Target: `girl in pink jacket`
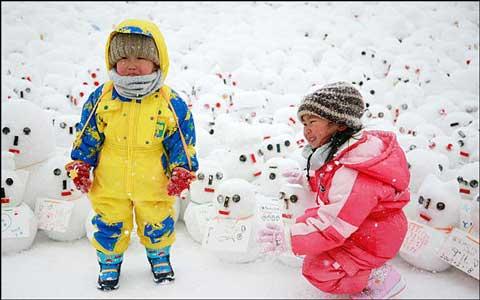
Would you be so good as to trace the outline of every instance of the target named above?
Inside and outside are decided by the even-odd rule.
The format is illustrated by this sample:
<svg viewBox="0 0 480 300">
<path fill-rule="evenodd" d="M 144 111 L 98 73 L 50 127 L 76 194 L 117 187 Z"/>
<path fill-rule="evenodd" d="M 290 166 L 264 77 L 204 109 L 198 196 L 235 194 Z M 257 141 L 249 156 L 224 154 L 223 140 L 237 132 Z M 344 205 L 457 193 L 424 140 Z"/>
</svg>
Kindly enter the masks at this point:
<svg viewBox="0 0 480 300">
<path fill-rule="evenodd" d="M 361 95 L 352 85 L 342 82 L 324 86 L 318 90 L 304 98 L 298 110 L 298 116 L 304 125 L 304 135 L 311 147 L 307 165 L 307 177 L 304 181 L 316 195 L 317 207 L 307 209 L 303 215 L 297 218 L 289 233 L 283 235 L 279 227 L 271 225 L 260 232 L 260 241 L 268 244 L 270 249 L 277 249 L 285 243 L 291 243 L 291 249 L 295 255 L 304 257 L 302 273 L 309 282 L 324 292 L 335 294 L 348 294 L 355 299 L 383 299 L 393 297 L 404 289 L 405 285 L 399 273 L 391 266 L 385 263 L 398 253 L 407 231 L 408 222 L 402 209 L 410 199 L 408 187 L 410 176 L 405 155 L 398 143 L 393 132 L 379 131 L 362 131 L 361 118 L 364 111 L 364 103 Z M 287 173 L 290 182 L 300 181 L 304 174 Z"/>
</svg>

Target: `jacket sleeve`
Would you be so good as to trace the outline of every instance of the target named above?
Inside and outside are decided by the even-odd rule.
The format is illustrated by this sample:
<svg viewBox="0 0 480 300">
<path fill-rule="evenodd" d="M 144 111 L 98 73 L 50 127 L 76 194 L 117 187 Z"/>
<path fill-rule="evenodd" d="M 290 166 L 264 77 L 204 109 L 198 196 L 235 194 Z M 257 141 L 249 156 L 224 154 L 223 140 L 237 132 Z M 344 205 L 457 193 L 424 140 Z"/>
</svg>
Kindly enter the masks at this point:
<svg viewBox="0 0 480 300">
<path fill-rule="evenodd" d="M 198 162 L 195 149 L 196 139 L 195 128 L 193 116 L 186 103 L 172 89 L 171 104 L 177 116 L 179 125 L 184 137 L 186 145 L 186 152 L 181 139 L 180 133 L 176 125 L 171 130 L 167 130 L 163 143 L 168 159 L 167 166 L 169 173 L 176 167 L 182 167 L 191 171 L 198 171 Z M 192 167 L 190 169 L 188 164 L 187 155 L 190 157 Z"/>
<path fill-rule="evenodd" d="M 80 160 L 89 163 L 91 166 L 96 167 L 98 160 L 98 155 L 105 138 L 103 133 L 98 128 L 95 113 L 89 120 L 88 124 L 86 124 L 89 117 L 95 105 L 99 99 L 102 93 L 103 85 L 102 85 L 95 90 L 95 91 L 91 93 L 89 97 L 83 106 L 81 114 L 81 120 L 76 124 L 77 138 L 81 132 L 85 125 L 86 127 L 82 136 L 81 136 L 78 145 L 74 142 L 71 154 L 71 159 L 76 160 Z"/>
<path fill-rule="evenodd" d="M 332 179 L 331 186 L 328 192 L 328 196 L 329 204 L 323 205 L 317 208 L 307 210 L 304 215 L 297 218 L 296 224 L 292 225 L 291 230 L 292 251 L 297 255 L 317 255 L 342 245 L 349 236 L 354 233 L 367 217 L 378 202 L 378 195 L 381 191 L 382 187 L 382 183 L 362 173 L 344 166 L 336 171 Z"/>
</svg>

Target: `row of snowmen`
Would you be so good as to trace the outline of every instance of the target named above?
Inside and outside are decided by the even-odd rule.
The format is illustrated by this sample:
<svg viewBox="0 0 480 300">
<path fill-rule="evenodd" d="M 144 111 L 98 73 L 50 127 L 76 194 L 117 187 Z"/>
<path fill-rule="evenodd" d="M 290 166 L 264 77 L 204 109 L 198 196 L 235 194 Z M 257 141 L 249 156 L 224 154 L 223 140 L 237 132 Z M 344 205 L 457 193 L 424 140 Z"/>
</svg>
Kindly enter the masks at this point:
<svg viewBox="0 0 480 300">
<path fill-rule="evenodd" d="M 57 147 L 55 141 L 55 132 L 47 112 L 32 102 L 21 99 L 13 99 L 7 103 L 2 103 L 2 209 L 2 253 L 13 252 L 29 248 L 34 241 L 38 228 L 43 229 L 49 238 L 59 241 L 72 241 L 85 236 L 85 221 L 90 205 L 88 199 L 77 190 L 66 173 L 64 166 L 70 160 L 68 148 Z"/>
</svg>

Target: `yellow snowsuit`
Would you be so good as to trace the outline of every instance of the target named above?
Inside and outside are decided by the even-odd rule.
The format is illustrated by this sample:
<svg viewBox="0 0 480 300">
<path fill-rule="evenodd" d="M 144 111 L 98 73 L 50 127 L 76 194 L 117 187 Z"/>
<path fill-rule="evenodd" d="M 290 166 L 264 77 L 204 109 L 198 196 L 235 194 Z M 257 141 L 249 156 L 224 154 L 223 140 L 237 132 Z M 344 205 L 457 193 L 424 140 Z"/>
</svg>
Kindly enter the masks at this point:
<svg viewBox="0 0 480 300">
<path fill-rule="evenodd" d="M 93 185 L 88 195 L 96 214 L 92 221 L 98 230 L 94 234 L 92 243 L 95 248 L 107 254 L 121 254 L 127 249 L 133 224 L 133 209 L 135 209 L 135 216 L 141 243 L 148 248 L 159 249 L 170 245 L 175 241 L 174 222 L 173 217 L 175 213 L 173 205 L 176 198 L 167 195 L 166 188 L 171 170 L 178 166 L 189 169 L 187 154 L 192 164 L 191 171 L 196 171 L 198 167 L 195 150 L 195 131 L 192 115 L 186 104 L 175 92 L 165 85 L 160 89 L 139 100 L 126 99 L 116 92 L 112 81 L 108 81 L 93 92 L 83 107 L 81 121 L 77 126 L 78 131 L 86 126 L 82 135 L 78 137 L 71 154 L 72 159 L 85 161 L 95 167 Z M 109 46 L 112 37 L 118 32 L 150 35 L 153 38 L 158 49 L 161 73 L 166 77 L 169 65 L 167 50 L 163 37 L 156 25 L 147 21 L 127 20 L 117 26 L 111 34 L 107 42 L 105 52 L 107 70 L 113 68 L 109 61 Z M 183 146 L 175 117 L 186 141 L 186 150 Z M 94 117 L 88 118 L 95 109 Z"/>
</svg>

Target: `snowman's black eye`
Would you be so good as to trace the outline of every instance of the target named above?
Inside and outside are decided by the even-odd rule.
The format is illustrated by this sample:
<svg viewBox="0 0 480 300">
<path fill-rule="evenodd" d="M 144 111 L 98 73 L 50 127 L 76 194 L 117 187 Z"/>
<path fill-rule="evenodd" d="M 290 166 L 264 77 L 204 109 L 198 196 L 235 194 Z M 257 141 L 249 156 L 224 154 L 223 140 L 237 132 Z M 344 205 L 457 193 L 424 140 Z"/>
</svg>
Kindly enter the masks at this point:
<svg viewBox="0 0 480 300">
<path fill-rule="evenodd" d="M 217 180 L 221 180 L 223 178 L 223 174 L 221 172 L 217 172 L 216 174 L 216 178 Z"/>
<path fill-rule="evenodd" d="M 442 210 L 445 209 L 445 204 L 442 202 L 438 202 L 436 206 L 438 210 Z"/>
<path fill-rule="evenodd" d="M 296 203 L 298 200 L 298 196 L 296 195 L 292 195 L 290 196 L 290 200 L 292 203 Z"/>
<path fill-rule="evenodd" d="M 67 127 L 65 126 L 67 126 L 65 122 L 61 122 L 59 125 L 61 129 L 62 128 L 63 129 Z"/>
<path fill-rule="evenodd" d="M 202 180 L 206 177 L 205 176 L 203 173 L 199 173 L 197 176 L 197 179 Z"/>
<path fill-rule="evenodd" d="M 55 174 L 53 175 L 59 176 L 61 174 L 61 170 L 59 168 L 55 168 L 57 169 L 54 169 L 53 173 Z"/>
<path fill-rule="evenodd" d="M 290 142 L 289 140 L 286 140 L 284 143 L 286 147 L 289 147 L 291 143 Z"/>
<path fill-rule="evenodd" d="M 268 144 L 267 149 L 271 151 L 272 149 L 273 151 L 273 145 L 272 144 Z"/>
<path fill-rule="evenodd" d="M 418 200 L 419 204 L 423 204 L 424 201 L 424 197 L 422 196 L 420 196 Z"/>
<path fill-rule="evenodd" d="M 245 162 L 246 160 L 246 156 L 244 155 L 240 155 L 239 159 L 241 162 Z"/>
<path fill-rule="evenodd" d="M 12 178 L 7 178 L 5 182 L 6 182 L 7 185 L 11 186 L 14 182 Z"/>
<path fill-rule="evenodd" d="M 240 200 L 241 199 L 239 195 L 237 194 L 236 194 L 232 196 L 232 201 L 236 203 L 238 203 Z"/>
<path fill-rule="evenodd" d="M 6 135 L 6 134 L 10 133 L 10 131 L 9 127 L 5 127 L 2 129 L 2 133 Z"/>
<path fill-rule="evenodd" d="M 23 130 L 23 131 L 25 135 L 29 135 L 31 131 L 32 130 L 28 127 L 25 127 Z"/>
<path fill-rule="evenodd" d="M 270 179 L 273 180 L 276 178 L 276 174 L 274 173 L 270 173 L 269 176 Z"/>
</svg>

